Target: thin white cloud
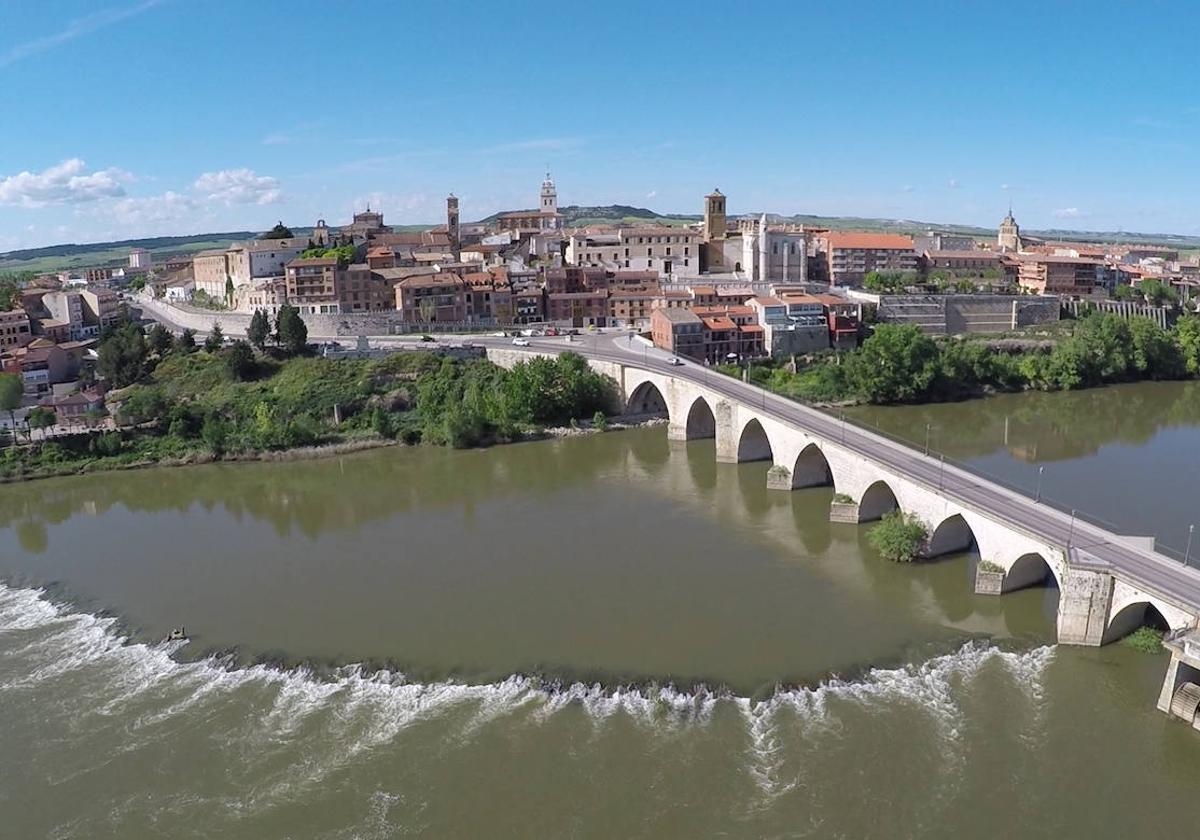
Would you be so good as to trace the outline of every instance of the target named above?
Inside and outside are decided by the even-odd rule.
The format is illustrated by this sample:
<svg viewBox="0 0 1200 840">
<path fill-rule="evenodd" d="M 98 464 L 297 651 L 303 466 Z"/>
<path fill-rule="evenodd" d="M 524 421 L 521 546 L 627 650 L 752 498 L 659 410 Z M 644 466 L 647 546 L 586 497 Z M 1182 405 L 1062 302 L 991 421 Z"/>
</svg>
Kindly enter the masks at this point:
<svg viewBox="0 0 1200 840">
<path fill-rule="evenodd" d="M 657 195 L 657 190 L 651 190 L 645 195 L 646 199 L 654 199 Z"/>
<path fill-rule="evenodd" d="M 261 141 L 263 145 L 285 145 L 293 143 L 294 139 L 290 135 L 282 133 L 273 133 L 263 138 Z"/>
<path fill-rule="evenodd" d="M 1000 186 L 1000 187 L 1002 191 L 1008 191 L 1012 188 L 1009 184 L 1005 183 Z"/>
<path fill-rule="evenodd" d="M 15 45 L 0 54 L 0 68 L 58 46 L 95 31 L 142 13 L 161 4 L 164 0 L 144 0 L 133 6 L 108 8 L 71 20 L 61 31 Z"/>
<path fill-rule="evenodd" d="M 1075 207 L 1063 208 L 1052 210 L 1052 217 L 1060 219 L 1072 219 L 1084 217 L 1088 214 Z"/>
<path fill-rule="evenodd" d="M 499 153 L 533 151 L 561 151 L 573 148 L 582 144 L 582 140 L 578 138 L 538 138 L 502 144 L 481 150 L 486 153 Z"/>
<path fill-rule="evenodd" d="M 227 205 L 238 204 L 266 205 L 280 202 L 283 196 L 277 179 L 269 176 L 261 176 L 246 168 L 233 169 L 204 173 L 195 181 L 193 186 L 196 191 L 211 200 L 221 201 Z"/>
<path fill-rule="evenodd" d="M 86 171 L 86 163 L 82 159 L 72 158 L 37 173 L 26 171 L 0 179 L 0 205 L 13 205 L 30 208 L 41 207 L 54 204 L 77 204 L 126 195 L 123 184 L 131 180 L 133 176 L 123 170 L 112 168 L 90 172 Z"/>
<path fill-rule="evenodd" d="M 160 195 L 144 197 L 130 197 L 114 202 L 110 208 L 112 216 L 121 224 L 130 227 L 144 226 L 155 227 L 165 223 L 178 221 L 192 216 L 200 205 L 193 197 L 172 191 L 168 191 Z"/>
<path fill-rule="evenodd" d="M 915 191 L 915 187 L 910 184 L 902 186 L 902 192 L 911 193 Z"/>
<path fill-rule="evenodd" d="M 956 189 L 960 187 L 960 183 L 956 178 L 952 178 L 947 181 L 947 187 L 951 189 Z"/>
</svg>

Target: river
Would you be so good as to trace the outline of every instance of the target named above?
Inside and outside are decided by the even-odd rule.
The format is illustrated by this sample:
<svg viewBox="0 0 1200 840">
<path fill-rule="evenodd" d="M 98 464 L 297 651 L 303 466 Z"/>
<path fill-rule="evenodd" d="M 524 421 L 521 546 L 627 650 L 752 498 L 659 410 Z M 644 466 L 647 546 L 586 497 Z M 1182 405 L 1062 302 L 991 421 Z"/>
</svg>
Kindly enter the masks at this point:
<svg viewBox="0 0 1200 840">
<path fill-rule="evenodd" d="M 972 595 L 974 554 L 903 566 L 879 560 L 860 526 L 828 523 L 831 488 L 767 492 L 766 464 L 716 465 L 712 440 L 670 445 L 657 427 L 472 451 L 396 448 L 313 462 L 214 465 L 55 479 L 0 487 L 0 836 L 21 837 L 1025 837 L 1084 838 L 1185 831 L 1200 815 L 1200 737 L 1153 710 L 1166 659 L 1115 644 L 1097 650 L 1054 646 L 1055 590 L 1035 588 L 993 599 Z M 1047 495 L 1174 540 L 1196 504 L 1200 388 L 1149 383 L 1078 394 L 1025 395 L 919 408 L 859 409 L 861 420 L 923 442 L 926 422 L 940 450 L 1018 483 L 1035 480 L 1040 463 Z M 160 642 L 175 625 L 187 625 L 189 644 Z"/>
</svg>

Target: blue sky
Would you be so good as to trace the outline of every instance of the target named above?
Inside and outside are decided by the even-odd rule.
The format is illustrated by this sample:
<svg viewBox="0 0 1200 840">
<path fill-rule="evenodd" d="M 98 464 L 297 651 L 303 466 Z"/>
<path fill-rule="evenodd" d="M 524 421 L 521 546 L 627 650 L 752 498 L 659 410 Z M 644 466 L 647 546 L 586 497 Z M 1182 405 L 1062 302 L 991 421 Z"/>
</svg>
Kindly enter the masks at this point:
<svg viewBox="0 0 1200 840">
<path fill-rule="evenodd" d="M 995 226 L 1011 201 L 1022 226 L 1200 233 L 1192 198 L 1200 181 L 1194 146 L 1200 123 L 1200 85 L 1186 34 L 1198 30 L 1200 8 L 1193 3 L 728 2 L 564 4 L 531 3 L 231 2 L 224 0 L 0 0 L 0 251 L 62 242 L 270 227 L 278 218 L 292 224 L 343 223 L 369 200 L 393 223 L 438 222 L 449 190 L 461 197 L 465 219 L 533 205 L 544 166 L 553 170 L 562 204 L 633 204 L 668 212 L 700 212 L 703 195 L 717 185 L 729 196 L 729 210 L 876 216 Z"/>
</svg>

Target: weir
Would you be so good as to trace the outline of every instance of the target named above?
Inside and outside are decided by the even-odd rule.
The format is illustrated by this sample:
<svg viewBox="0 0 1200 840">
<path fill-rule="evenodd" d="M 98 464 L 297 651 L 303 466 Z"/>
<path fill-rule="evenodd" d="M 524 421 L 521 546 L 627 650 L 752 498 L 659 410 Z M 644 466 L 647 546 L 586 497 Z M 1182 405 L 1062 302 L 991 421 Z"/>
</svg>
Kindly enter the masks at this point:
<svg viewBox="0 0 1200 840">
<path fill-rule="evenodd" d="M 544 341 L 527 353 L 492 347 L 487 354 L 496 363 L 507 367 L 531 354 L 551 355 L 570 350 L 587 357 L 592 368 L 613 378 L 625 402 L 652 401 L 666 406 L 669 439 L 682 441 L 715 437 L 717 461 L 729 463 L 769 460 L 768 488 L 784 491 L 830 484 L 836 493 L 830 519 L 839 522 L 858 523 L 875 521 L 894 509 L 921 519 L 930 535 L 924 554 L 934 556 L 976 547 L 980 560 L 975 586 L 976 593 L 997 596 L 1029 586 L 1053 584 L 1060 590 L 1056 628 L 1060 644 L 1100 646 L 1137 628 L 1146 609 L 1157 610 L 1173 633 L 1196 628 L 1200 620 L 1200 573 L 1156 552 L 1146 540 L 1115 534 L 917 449 L 697 365 L 670 365 L 640 344 L 600 341 L 563 348 Z"/>
</svg>

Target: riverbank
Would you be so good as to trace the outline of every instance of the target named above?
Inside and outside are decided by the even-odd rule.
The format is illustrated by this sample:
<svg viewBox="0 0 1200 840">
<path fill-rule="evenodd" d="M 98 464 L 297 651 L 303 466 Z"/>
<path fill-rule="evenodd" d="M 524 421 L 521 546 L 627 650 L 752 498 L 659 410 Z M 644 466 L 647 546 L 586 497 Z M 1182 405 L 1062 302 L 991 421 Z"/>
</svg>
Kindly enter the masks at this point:
<svg viewBox="0 0 1200 840">
<path fill-rule="evenodd" d="M 751 363 L 746 369 L 749 381 L 783 396 L 822 407 L 843 407 L 856 404 L 920 404 L 957 401 L 1004 393 L 1027 391 L 1069 391 L 1144 380 L 1180 380 L 1200 377 L 1200 318 L 1186 314 L 1167 330 L 1146 318 L 1123 319 L 1115 315 L 1092 313 L 1066 327 L 1058 327 L 1051 338 L 1033 343 L 997 344 L 977 335 L 934 340 L 913 326 L 880 325 L 858 350 L 815 357 L 790 369 L 777 362 Z M 740 377 L 742 370 L 735 366 L 721 366 L 722 372 Z"/>
</svg>

